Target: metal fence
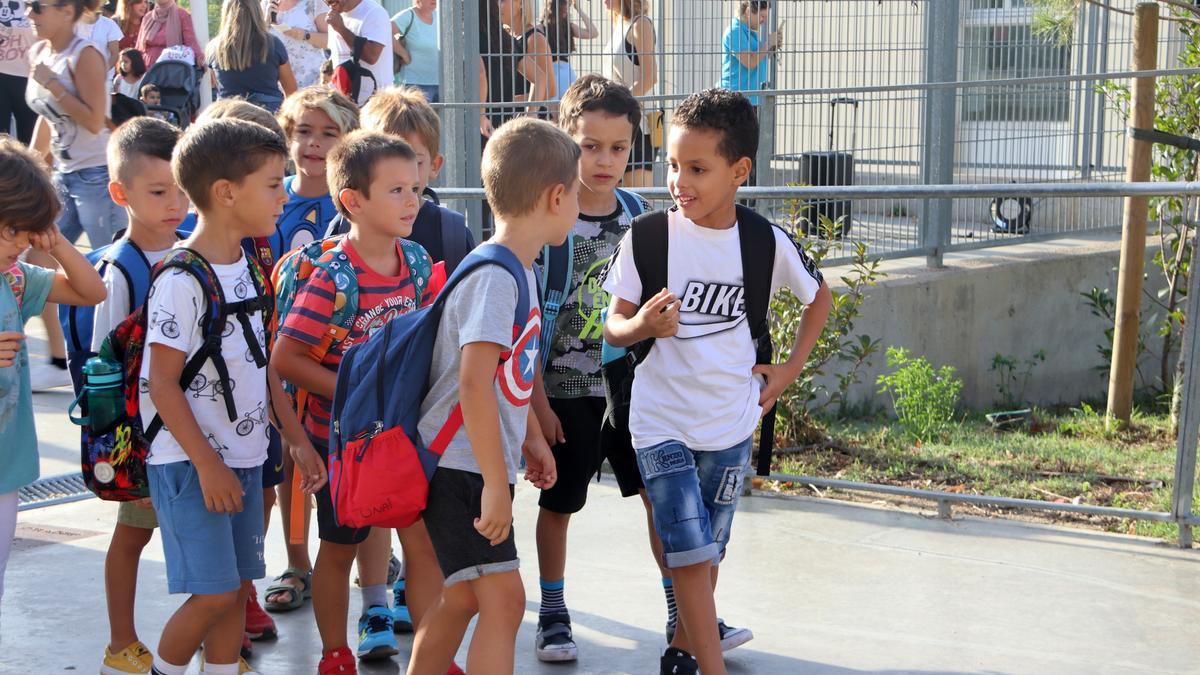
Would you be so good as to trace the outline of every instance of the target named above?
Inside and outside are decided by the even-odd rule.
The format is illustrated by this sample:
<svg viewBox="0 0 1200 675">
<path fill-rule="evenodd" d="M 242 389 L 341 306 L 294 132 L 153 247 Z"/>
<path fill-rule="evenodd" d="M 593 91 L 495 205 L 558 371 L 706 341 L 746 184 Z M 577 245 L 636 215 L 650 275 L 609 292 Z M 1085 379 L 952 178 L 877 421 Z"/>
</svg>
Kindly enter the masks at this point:
<svg viewBox="0 0 1200 675">
<path fill-rule="evenodd" d="M 757 184 L 767 186 L 795 185 L 813 177 L 813 158 L 830 150 L 853 152 L 853 184 L 878 185 L 1099 182 L 1121 180 L 1125 154 L 1124 120 L 1100 91 L 1100 85 L 1128 81 L 1132 18 L 1090 3 L 1081 3 L 1074 29 L 1062 42 L 1032 30 L 1033 10 L 1022 0 L 884 0 L 831 0 L 824 2 L 775 2 L 763 31 L 783 30 L 782 48 L 770 61 L 769 89 L 759 96 L 761 135 Z M 899 257 L 928 254 L 935 265 L 944 251 L 1021 242 L 1030 238 L 1119 229 L 1121 210 L 1120 198 L 1023 196 L 1000 204 L 995 195 L 934 202 L 899 197 L 852 203 L 843 253 L 855 242 L 865 242 L 872 256 Z M 443 185 L 478 186 L 478 113 L 504 109 L 503 104 L 479 104 L 480 66 L 487 73 L 509 50 L 503 22 L 536 24 L 546 0 L 526 2 L 527 17 L 503 17 L 491 1 L 444 4 L 442 8 L 444 60 L 443 113 L 449 162 Z M 724 52 L 721 38 L 732 23 L 739 3 L 731 0 L 646 1 L 644 5 L 654 27 L 654 84 L 640 96 L 647 110 L 663 110 L 668 125 L 673 109 L 690 93 L 719 83 Z M 572 10 L 570 18 L 582 27 L 594 27 L 595 38 L 577 39 L 568 61 L 575 72 L 613 75 L 614 50 L 620 50 L 627 24 L 596 3 L 579 2 L 590 22 Z M 1183 38 L 1172 23 L 1160 33 L 1160 74 L 1187 73 L 1173 68 Z M 1029 233 L 997 230 L 992 208 L 1029 212 Z M 758 207 L 780 220 L 796 205 L 789 200 L 762 200 Z M 664 185 L 662 153 L 657 156 L 654 185 Z M 480 223 L 478 206 L 464 201 L 473 223 Z M 1112 7 L 1131 10 L 1135 0 L 1114 0 Z M 853 105 L 831 106 L 834 99 L 855 101 Z"/>
</svg>

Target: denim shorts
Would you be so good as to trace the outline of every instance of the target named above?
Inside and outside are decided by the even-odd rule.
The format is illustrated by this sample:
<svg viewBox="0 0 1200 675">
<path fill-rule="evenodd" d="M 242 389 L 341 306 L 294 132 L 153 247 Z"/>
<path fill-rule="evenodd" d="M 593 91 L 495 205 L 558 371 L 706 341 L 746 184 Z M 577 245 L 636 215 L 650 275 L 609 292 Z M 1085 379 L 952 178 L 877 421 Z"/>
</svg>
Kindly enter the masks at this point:
<svg viewBox="0 0 1200 675">
<path fill-rule="evenodd" d="M 91 248 L 95 249 L 111 243 L 115 235 L 127 227 L 127 212 L 113 202 L 108 191 L 109 174 L 105 165 L 81 169 L 68 173 L 54 171 L 53 180 L 63 207 L 58 219 L 58 226 L 64 237 L 72 243 L 76 243 L 82 233 L 86 232 Z"/>
<path fill-rule="evenodd" d="M 694 451 L 678 441 L 669 441 L 636 451 L 639 469 L 652 507 L 655 528 L 663 544 L 664 565 L 668 568 L 685 567 L 709 561 L 720 563 L 730 536 L 732 521 L 741 493 L 745 473 L 749 460 L 752 437 L 732 447 L 718 451 Z"/>
<path fill-rule="evenodd" d="M 265 577 L 262 486 L 261 467 L 232 470 L 243 487 L 243 510 L 234 514 L 217 514 L 207 509 L 197 473 L 190 461 L 147 466 L 151 494 L 162 537 L 169 593 L 213 595 L 236 591 L 244 581 Z"/>
</svg>

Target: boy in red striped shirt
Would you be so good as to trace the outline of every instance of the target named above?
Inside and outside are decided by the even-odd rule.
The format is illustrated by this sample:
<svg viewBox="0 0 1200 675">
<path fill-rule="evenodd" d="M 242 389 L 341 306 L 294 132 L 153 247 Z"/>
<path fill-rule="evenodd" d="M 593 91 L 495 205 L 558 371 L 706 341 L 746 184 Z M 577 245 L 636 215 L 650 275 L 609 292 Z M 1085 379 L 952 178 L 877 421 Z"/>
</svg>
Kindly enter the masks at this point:
<svg viewBox="0 0 1200 675">
<path fill-rule="evenodd" d="M 399 238 L 409 236 L 421 202 L 417 156 L 404 141 L 373 132 L 358 131 L 347 136 L 327 157 L 330 190 L 337 209 L 350 223 L 350 230 L 331 252 L 345 254 L 326 265 L 318 265 L 298 292 L 290 312 L 282 318 L 272 362 L 287 381 L 308 392 L 303 418 L 317 454 L 327 455 L 331 399 L 335 388 L 337 368 L 347 348 L 363 341 L 392 318 L 414 310 L 433 299 L 426 287 L 432 263 L 422 246 Z M 337 524 L 328 484 L 316 495 L 320 545 L 313 576 L 313 607 L 324 647 L 318 673 L 356 673 L 355 656 L 347 646 L 345 621 L 348 611 L 348 581 L 358 544 L 364 541 L 371 529 L 342 527 Z M 384 579 L 374 584 L 363 578 L 363 611 L 359 623 L 359 658 L 384 659 L 398 653 Z M 330 347 L 319 363 L 313 352 L 325 337 L 336 308 L 340 308 L 348 293 L 357 293 L 357 312 L 347 336 Z M 327 458 L 310 454 L 295 457 L 304 472 Z M 409 563 L 437 570 L 431 545 L 426 559 Z"/>
</svg>

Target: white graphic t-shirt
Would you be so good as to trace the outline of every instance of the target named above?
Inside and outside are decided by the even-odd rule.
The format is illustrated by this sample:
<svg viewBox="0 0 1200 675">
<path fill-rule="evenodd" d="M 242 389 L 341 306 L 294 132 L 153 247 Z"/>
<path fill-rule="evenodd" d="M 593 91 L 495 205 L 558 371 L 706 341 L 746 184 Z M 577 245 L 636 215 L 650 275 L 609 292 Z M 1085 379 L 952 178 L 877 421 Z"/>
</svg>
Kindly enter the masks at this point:
<svg viewBox="0 0 1200 675">
<path fill-rule="evenodd" d="M 725 450 L 752 436 L 762 412 L 758 402 L 761 385 L 751 372 L 756 360 L 745 310 L 742 264 L 737 226 L 723 230 L 700 227 L 673 209 L 668 214 L 668 288 L 681 300 L 679 329 L 675 338 L 657 339 L 646 360 L 638 366 L 633 386 L 629 426 L 636 449 L 668 441 L 680 441 L 695 451 Z M 775 228 L 776 247 L 772 279 L 772 292 L 786 286 L 805 304 L 812 302 L 823 280 L 818 269 L 784 230 Z M 613 295 L 639 305 L 643 288 L 634 263 L 630 234 L 625 236 L 602 287 Z"/>
<path fill-rule="evenodd" d="M 380 56 L 373 65 L 362 59 L 361 64 L 371 72 L 374 78 L 374 84 L 367 78 L 363 78 L 357 102 L 361 105 L 378 89 L 384 88 L 390 85 L 393 79 L 393 53 L 391 47 L 391 20 L 386 10 L 374 0 L 361 0 L 353 10 L 342 14 L 344 24 L 351 33 L 384 46 Z M 330 29 L 328 47 L 330 51 L 330 60 L 335 68 L 353 56 L 353 44 L 348 44 L 337 31 Z"/>
<path fill-rule="evenodd" d="M 222 334 L 222 356 L 229 373 L 228 385 L 233 397 L 236 419 L 230 422 L 224 398 L 224 387 L 211 360 L 206 361 L 184 393 L 196 420 L 211 445 L 231 468 L 250 468 L 261 466 L 267 458 L 269 401 L 265 363 L 257 364 L 240 322 L 231 315 Z M 152 359 L 151 344 L 161 344 L 186 353 L 189 359 L 197 352 L 202 342 L 200 323 L 207 301 L 199 283 L 193 275 L 179 268 L 163 273 L 152 285 L 147 301 L 148 326 L 145 357 L 142 364 L 140 405 L 143 424 L 148 426 L 157 411 L 148 391 L 148 378 Z M 257 292 L 244 253 L 237 263 L 212 266 L 220 282 L 227 303 L 253 299 Z M 165 426 L 153 440 L 147 463 L 156 465 L 189 460 L 187 454 Z M 260 311 L 249 315 L 251 329 L 262 353 L 266 355 L 266 336 Z"/>
</svg>

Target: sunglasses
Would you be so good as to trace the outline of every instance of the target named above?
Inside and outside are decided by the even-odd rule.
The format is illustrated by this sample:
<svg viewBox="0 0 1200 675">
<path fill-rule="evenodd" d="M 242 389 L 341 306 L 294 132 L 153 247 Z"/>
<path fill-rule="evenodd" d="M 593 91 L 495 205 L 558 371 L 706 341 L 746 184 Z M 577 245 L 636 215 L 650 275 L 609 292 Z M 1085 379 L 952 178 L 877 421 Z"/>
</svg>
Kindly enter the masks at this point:
<svg viewBox="0 0 1200 675">
<path fill-rule="evenodd" d="M 47 8 L 60 8 L 65 6 L 69 3 L 63 2 L 58 2 L 51 4 L 46 4 L 38 0 L 25 0 L 25 5 L 27 12 L 38 15 L 42 14 Z"/>
</svg>

